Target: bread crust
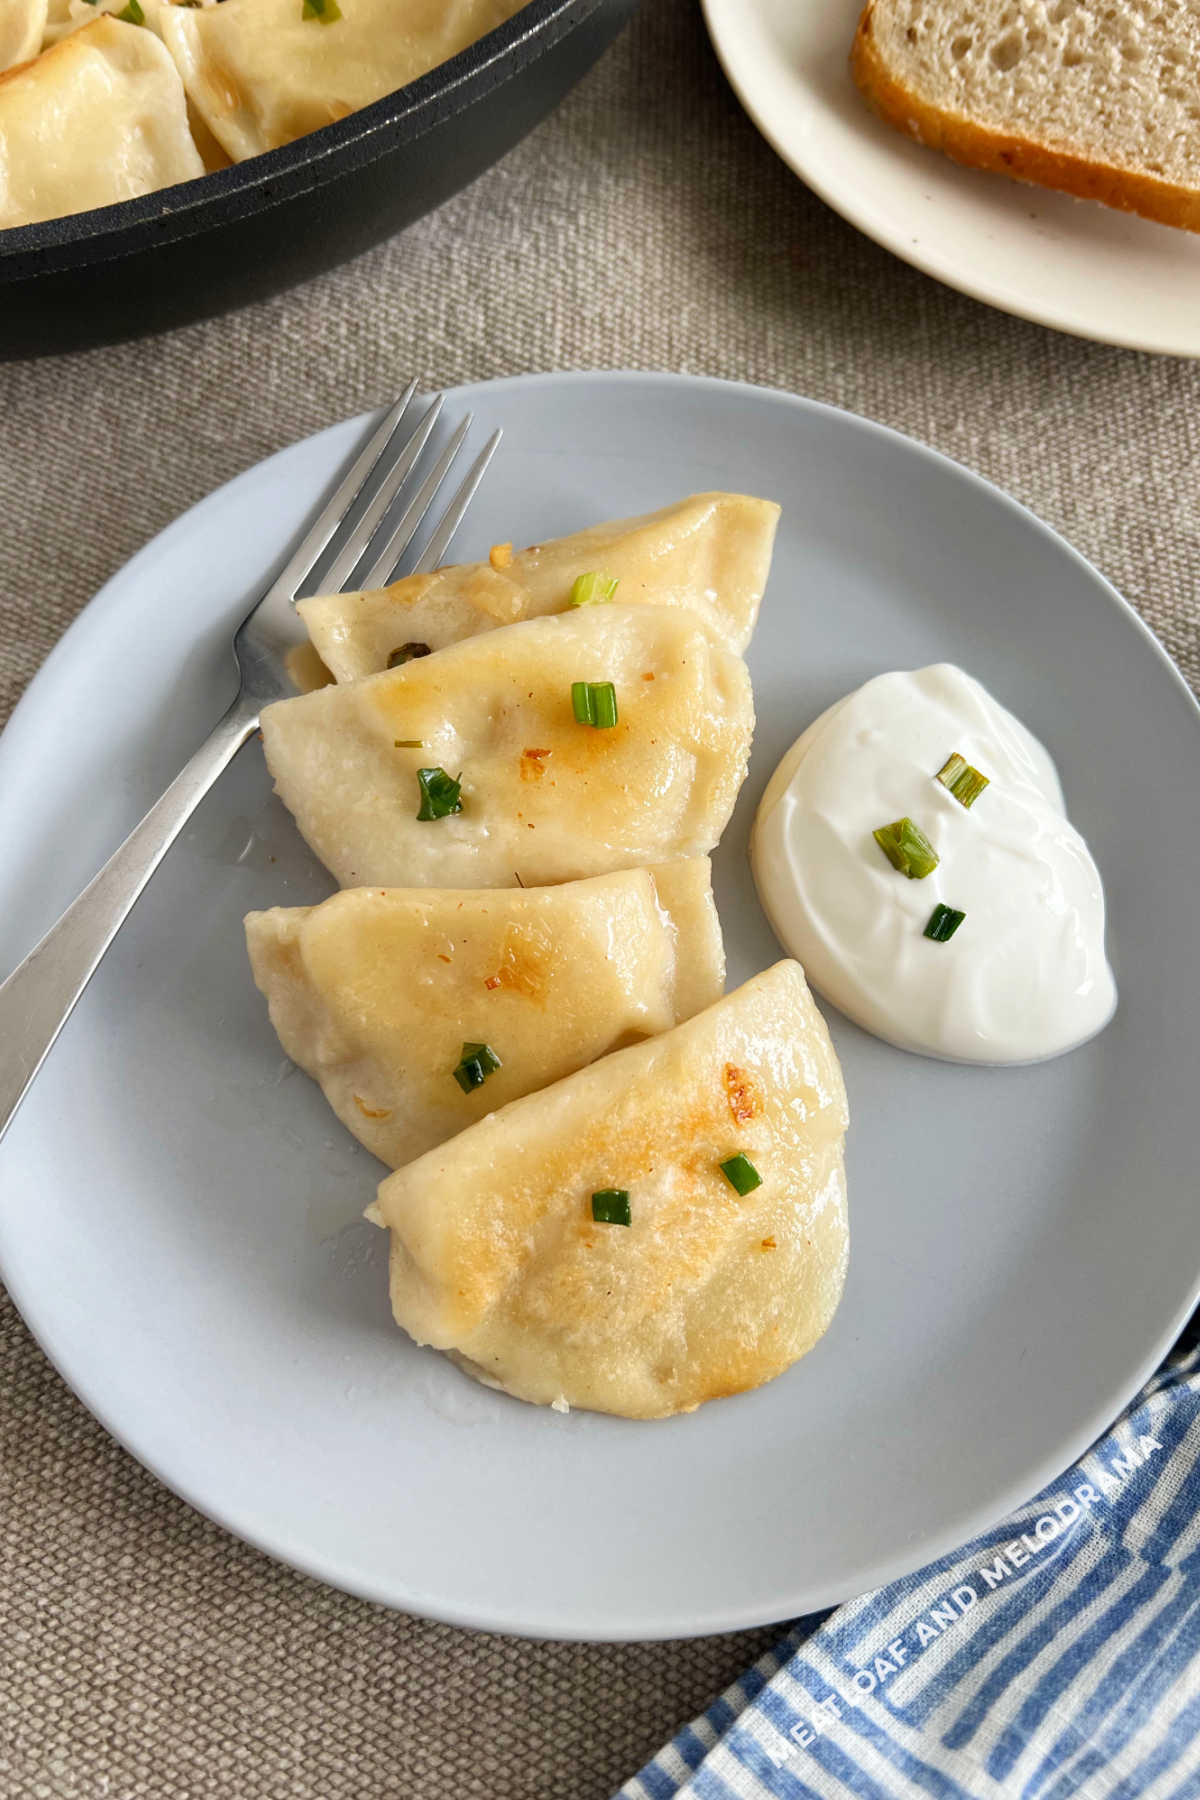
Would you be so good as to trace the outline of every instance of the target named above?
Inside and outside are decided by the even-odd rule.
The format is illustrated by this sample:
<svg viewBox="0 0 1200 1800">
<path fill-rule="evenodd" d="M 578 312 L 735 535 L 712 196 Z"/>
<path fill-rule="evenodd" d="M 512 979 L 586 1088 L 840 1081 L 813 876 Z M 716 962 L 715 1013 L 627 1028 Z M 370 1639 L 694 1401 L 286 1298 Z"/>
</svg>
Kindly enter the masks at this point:
<svg viewBox="0 0 1200 1800">
<path fill-rule="evenodd" d="M 850 56 L 851 73 L 858 87 L 877 114 L 900 132 L 962 164 L 1062 192 L 1178 228 L 1200 233 L 1200 191 L 1157 176 L 1103 162 L 982 125 L 967 116 L 934 106 L 909 89 L 884 61 L 873 31 L 874 0 L 868 0 L 860 17 Z"/>
</svg>

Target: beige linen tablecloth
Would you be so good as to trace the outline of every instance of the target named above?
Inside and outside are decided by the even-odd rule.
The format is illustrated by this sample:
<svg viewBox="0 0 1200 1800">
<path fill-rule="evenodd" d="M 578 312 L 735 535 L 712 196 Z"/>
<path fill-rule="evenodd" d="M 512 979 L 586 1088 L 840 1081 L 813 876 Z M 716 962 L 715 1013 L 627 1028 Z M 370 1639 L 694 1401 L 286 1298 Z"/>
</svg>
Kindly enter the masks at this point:
<svg viewBox="0 0 1200 1800">
<path fill-rule="evenodd" d="M 81 356 L 0 368 L 0 702 L 5 714 L 69 620 L 111 572 L 183 508 L 277 447 L 390 396 L 410 372 L 436 385 L 530 369 L 663 366 L 771 384 L 849 408 L 910 433 L 993 478 L 1067 535 L 1138 606 L 1195 683 L 1200 676 L 1200 368 L 1078 342 L 1008 318 L 943 289 L 858 236 L 789 175 L 739 111 L 708 46 L 694 0 L 649 0 L 641 18 L 556 116 L 474 188 L 389 245 L 295 294 L 174 335 Z M 198 1517 L 113 1444 L 57 1379 L 6 1302 L 0 1316 L 0 1791 L 16 1800 L 368 1800 L 600 1800 L 767 1644 L 771 1631 L 661 1646 L 562 1646 L 486 1638 L 377 1610 L 276 1566 Z"/>
</svg>

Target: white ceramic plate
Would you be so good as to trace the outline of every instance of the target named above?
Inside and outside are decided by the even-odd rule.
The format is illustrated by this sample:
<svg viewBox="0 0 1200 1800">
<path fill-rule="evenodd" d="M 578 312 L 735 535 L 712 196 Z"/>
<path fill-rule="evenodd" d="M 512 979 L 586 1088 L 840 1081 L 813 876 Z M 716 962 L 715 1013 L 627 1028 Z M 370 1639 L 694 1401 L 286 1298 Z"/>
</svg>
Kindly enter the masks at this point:
<svg viewBox="0 0 1200 1800">
<path fill-rule="evenodd" d="M 1093 1045 L 1044 1067 L 996 1072 L 939 1064 L 892 1050 L 832 1016 L 850 1095 L 851 1274 L 834 1326 L 810 1357 L 766 1388 L 657 1425 L 538 1410 L 484 1390 L 390 1324 L 383 1235 L 359 1219 L 380 1171 L 282 1057 L 246 966 L 240 921 L 247 908 L 310 901 L 329 887 L 275 799 L 257 746 L 243 753 L 170 856 L 89 990 L 1 1148 L 0 1264 L 26 1319 L 80 1396 L 123 1443 L 193 1504 L 273 1555 L 358 1594 L 452 1621 L 532 1634 L 620 1638 L 707 1632 L 781 1618 L 850 1596 L 954 1546 L 1054 1477 L 1107 1424 L 1172 1341 L 1197 1290 L 1195 1069 L 1200 1065 L 1200 979 L 1194 911 L 1200 884 L 1200 716 L 1181 680 L 1133 614 L 1063 542 L 986 484 L 932 453 L 864 421 L 772 392 L 665 376 L 535 377 L 466 390 L 478 437 L 502 423 L 506 440 L 455 549 L 466 557 L 503 538 L 535 540 L 718 485 L 777 497 L 785 506 L 775 565 L 750 658 L 760 719 L 750 775 L 716 865 L 733 985 L 780 954 L 758 908 L 745 856 L 752 812 L 777 758 L 817 711 L 876 671 L 949 658 L 969 667 L 1048 742 L 1108 884 L 1121 1011 Z M 228 639 L 248 597 L 364 426 L 355 420 L 288 449 L 208 498 L 150 544 L 96 598 L 45 665 L 0 743 L 0 967 L 25 951 L 197 743 L 232 691 Z"/>
<path fill-rule="evenodd" d="M 895 254 L 955 288 L 1017 315 L 1076 334 L 1132 348 L 1200 356 L 1200 237 L 965 167 L 904 138 L 872 114 L 851 80 L 847 60 L 862 0 L 703 0 L 710 34 L 729 79 L 748 113 L 784 161 L 838 213 Z"/>
</svg>

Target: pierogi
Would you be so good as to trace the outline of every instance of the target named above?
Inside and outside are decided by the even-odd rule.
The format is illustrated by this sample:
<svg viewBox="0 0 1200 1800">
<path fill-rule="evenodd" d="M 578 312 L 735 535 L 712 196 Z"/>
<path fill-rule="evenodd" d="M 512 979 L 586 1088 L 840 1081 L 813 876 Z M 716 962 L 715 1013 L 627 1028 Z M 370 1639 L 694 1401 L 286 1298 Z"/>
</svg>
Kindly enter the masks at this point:
<svg viewBox="0 0 1200 1800">
<path fill-rule="evenodd" d="M 392 1167 L 409 1161 L 502 1104 L 559 1079 L 614 1048 L 663 1031 L 712 1003 L 723 991 L 724 956 L 706 857 L 545 888 L 496 890 L 360 889 L 341 892 L 316 907 L 279 908 L 247 915 L 246 936 L 253 971 L 286 1054 L 318 1082 L 338 1117 L 367 1148 Z M 465 1042 L 487 1045 L 500 1064 L 478 1085 L 465 1089 L 453 1075 Z"/>
<path fill-rule="evenodd" d="M 40 47 L 45 48 L 104 15 L 119 14 L 129 5 L 127 0 L 82 0 L 48 0 L 44 33 Z M 159 16 L 173 4 L 181 4 L 183 0 L 138 0 L 146 26 L 160 36 Z M 219 0 L 196 0 L 198 4 L 216 5 Z"/>
<path fill-rule="evenodd" d="M 848 1243 L 843 1156 L 847 1111 L 840 1066 L 798 963 L 781 962 L 677 1028 L 613 1054 L 491 1114 L 384 1180 L 368 1216 L 391 1230 L 390 1296 L 396 1320 L 417 1342 L 449 1352 L 472 1376 L 527 1401 L 654 1419 L 769 1381 L 813 1347 L 832 1320 L 843 1287 Z M 740 1156 L 758 1183 L 741 1192 L 720 1166 Z M 619 1192 L 629 1223 L 602 1221 L 616 1212 Z"/>
<path fill-rule="evenodd" d="M 685 606 L 696 612 L 729 647 L 741 654 L 749 642 L 768 575 L 780 508 L 773 502 L 735 494 L 715 492 L 695 495 L 648 515 L 600 524 L 569 536 L 512 552 L 510 545 L 497 546 L 488 562 L 441 567 L 433 573 L 410 575 L 383 589 L 315 596 L 297 605 L 319 657 L 338 681 L 350 681 L 387 668 L 391 658 L 413 643 L 433 651 L 477 633 L 532 617 L 567 611 L 576 579 L 593 573 L 615 581 L 617 603 Z"/>
<path fill-rule="evenodd" d="M 0 0 L 0 73 L 34 57 L 41 47 L 47 19 L 47 0 Z"/>
<path fill-rule="evenodd" d="M 206 172 L 190 133 L 183 85 L 168 52 L 152 31 L 103 14 L 29 62 L 0 76 L 0 228 L 43 220 L 124 200 Z"/>
<path fill-rule="evenodd" d="M 0 229 L 76 213 L 163 188 L 280 146 L 338 120 L 415 80 L 512 16 L 526 0 L 219 0 L 0 0 L 0 69 L 21 81 L 16 92 L 0 93 Z M 145 39 L 140 52 L 126 40 L 88 35 L 104 21 Z M 78 44 L 70 55 L 60 54 L 69 40 Z"/>
<path fill-rule="evenodd" d="M 606 604 L 506 626 L 349 685 L 331 686 L 268 706 L 261 717 L 265 753 L 276 787 L 308 843 L 342 886 L 492 887 L 541 885 L 710 852 L 726 825 L 745 774 L 753 726 L 752 696 L 746 666 L 684 608 Z M 612 686 L 615 725 L 581 723 L 573 711 L 577 683 Z M 459 809 L 427 818 L 424 785 L 433 778 Z"/>
<path fill-rule="evenodd" d="M 174 7 L 162 23 L 163 35 L 182 75 L 190 98 L 212 133 L 236 162 L 287 144 L 300 136 L 335 122 L 415 80 L 509 18 L 526 0 L 367 0 L 339 0 L 339 12 L 328 21 L 301 0 L 226 0 L 211 8 Z"/>
<path fill-rule="evenodd" d="M 45 48 L 87 25 L 103 14 L 123 14 L 129 0 L 48 0 L 45 30 L 41 47 Z M 229 166 L 232 159 L 217 142 L 189 100 L 187 104 L 188 127 L 206 173 Z M 162 19 L 176 5 L 215 6 L 222 0 L 138 0 L 145 26 L 163 38 Z"/>
</svg>

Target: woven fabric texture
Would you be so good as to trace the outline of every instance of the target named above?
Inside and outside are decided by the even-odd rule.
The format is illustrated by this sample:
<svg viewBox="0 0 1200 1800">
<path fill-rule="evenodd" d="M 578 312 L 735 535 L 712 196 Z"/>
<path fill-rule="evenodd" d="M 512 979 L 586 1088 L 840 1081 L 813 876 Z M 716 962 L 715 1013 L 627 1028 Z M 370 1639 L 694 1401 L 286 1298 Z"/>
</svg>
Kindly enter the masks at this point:
<svg viewBox="0 0 1200 1800">
<path fill-rule="evenodd" d="M 1200 1673 L 1195 1656 L 1200 1595 L 1200 1347 L 1172 1355 L 1110 1431 L 1040 1495 L 952 1553 L 817 1620 L 803 1620 L 621 1790 L 621 1800 L 904 1800 L 917 1793 L 961 1800 L 1187 1800 L 1200 1780 Z"/>
<path fill-rule="evenodd" d="M 0 718 L 66 626 L 111 571 L 186 506 L 274 449 L 393 394 L 411 372 L 436 385 L 532 369 L 665 366 L 779 386 L 866 414 L 938 447 L 1004 486 L 1068 536 L 1138 606 L 1194 683 L 1200 682 L 1200 368 L 1076 341 L 1008 318 L 940 287 L 854 233 L 787 172 L 741 113 L 709 49 L 695 0 L 648 0 L 635 23 L 558 114 L 470 190 L 398 239 L 294 294 L 177 333 L 76 356 L 0 366 Z M 773 1631 L 663 1646 L 541 1646 L 484 1638 L 373 1609 L 275 1566 L 200 1519 L 111 1443 L 51 1371 L 9 1305 L 0 1317 L 0 1793 L 25 1800 L 419 1800 L 601 1800 L 769 1645 Z"/>
</svg>

